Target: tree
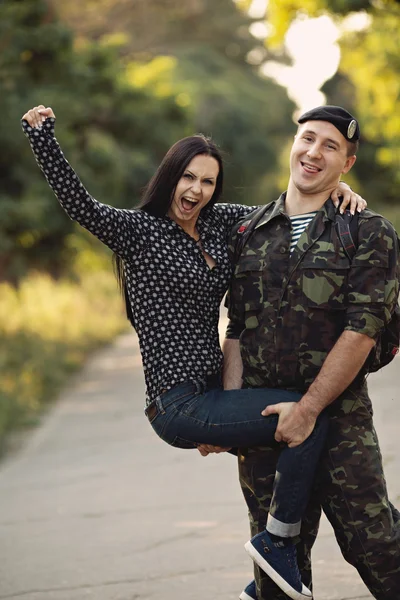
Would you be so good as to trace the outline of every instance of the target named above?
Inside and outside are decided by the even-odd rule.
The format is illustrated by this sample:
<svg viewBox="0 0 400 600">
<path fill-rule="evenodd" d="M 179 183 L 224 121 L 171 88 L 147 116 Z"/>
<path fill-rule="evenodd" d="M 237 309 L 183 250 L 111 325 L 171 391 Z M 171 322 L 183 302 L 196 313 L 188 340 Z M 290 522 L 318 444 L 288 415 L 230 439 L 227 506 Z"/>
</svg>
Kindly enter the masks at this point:
<svg viewBox="0 0 400 600">
<path fill-rule="evenodd" d="M 160 55 L 174 67 L 164 70 L 163 89 L 174 89 L 179 103 L 187 108 L 191 116 L 189 133 L 199 131 L 213 136 L 227 153 L 227 183 L 225 197 L 235 202 L 259 203 L 278 192 L 276 173 L 277 155 L 281 146 L 285 144 L 293 128 L 291 115 L 294 107 L 287 97 L 283 88 L 259 76 L 257 69 L 248 62 L 247 57 L 257 44 L 248 29 L 253 20 L 237 8 L 231 0 L 189 0 L 183 3 L 179 0 L 102 0 L 96 3 L 73 0 L 63 4 L 60 0 L 51 0 L 80 40 L 123 39 L 120 55 L 127 65 L 134 67 L 134 79 L 138 85 L 141 73 L 146 85 L 159 86 L 157 69 L 163 64 Z"/>
<path fill-rule="evenodd" d="M 370 166 L 373 162 L 382 174 L 375 173 L 382 185 L 381 193 L 377 192 L 377 198 L 387 202 L 397 202 L 400 182 L 400 38 L 398 34 L 400 25 L 400 5 L 398 9 L 384 10 L 377 8 L 371 11 L 372 22 L 369 28 L 355 35 L 345 34 L 342 43 L 342 59 L 340 69 L 354 86 L 354 103 L 361 122 L 364 139 L 369 142 L 371 155 Z M 359 173 L 360 179 L 368 173 L 368 165 Z M 367 181 L 373 182 L 370 173 Z"/>
<path fill-rule="evenodd" d="M 63 146 L 73 165 L 79 166 L 79 174 L 93 194 L 106 201 L 125 206 L 135 205 L 143 187 L 169 145 L 179 137 L 187 122 L 186 110 L 178 105 L 173 94 L 158 97 L 149 89 L 137 89 L 127 80 L 124 67 L 119 61 L 117 49 L 103 44 L 88 43 L 82 48 L 75 50 L 73 34 L 58 18 L 44 0 L 25 0 L 21 2 L 7 0 L 0 5 L 2 51 L 0 55 L 0 87 L 8 92 L 0 96 L 0 108 L 7 117 L 6 127 L 0 130 L 0 158 L 2 182 L 0 201 L 2 216 L 0 223 L 0 278 L 17 282 L 29 268 L 47 269 L 55 275 L 65 270 L 71 257 L 68 238 L 73 230 L 73 224 L 66 218 L 33 161 L 30 150 L 20 131 L 19 119 L 26 110 L 39 103 L 51 104 L 60 118 L 57 129 L 63 140 Z"/>
<path fill-rule="evenodd" d="M 7 126 L 0 131 L 0 149 L 4 183 L 0 200 L 2 211 L 0 230 L 0 278 L 18 281 L 29 268 L 47 269 L 55 276 L 68 269 L 76 242 L 71 243 L 71 233 L 76 230 L 63 213 L 34 163 L 28 146 L 19 129 L 19 118 L 30 107 L 40 103 L 53 106 L 58 118 L 57 134 L 69 159 L 92 194 L 100 200 L 124 207 L 135 207 L 145 185 L 170 145 L 181 137 L 201 131 L 212 136 L 228 152 L 226 200 L 258 203 L 276 193 L 277 146 L 284 144 L 291 125 L 292 106 L 282 88 L 259 77 L 246 58 L 255 43 L 248 31 L 250 20 L 230 1 L 192 0 L 188 2 L 147 0 L 100 0 L 96 2 L 72 0 L 68 3 L 45 0 L 5 0 L 0 6 L 2 50 L 0 57 L 0 84 L 8 93 L 0 97 L 0 108 L 8 115 Z M 59 20 L 58 9 L 66 21 Z"/>
<path fill-rule="evenodd" d="M 254 45 L 254 41 L 247 28 L 253 20 L 237 9 L 231 0 L 187 0 L 183 2 L 179 0 L 85 0 L 70 0 L 66 2 L 59 0 L 49 0 L 57 11 L 61 19 L 73 29 L 79 39 L 100 40 L 105 36 L 111 39 L 124 39 L 123 54 L 145 61 L 159 55 L 172 55 L 190 45 L 207 45 L 229 55 L 231 59 L 242 60 Z"/>
<path fill-rule="evenodd" d="M 360 122 L 362 137 L 362 143 L 358 159 L 352 172 L 358 189 L 378 208 L 379 203 L 385 202 L 392 205 L 397 201 L 400 175 L 400 38 L 398 34 L 400 23 L 400 3 L 395 0 L 382 0 L 378 2 L 366 0 L 287 0 L 270 0 L 266 17 L 272 34 L 266 40 L 267 46 L 282 56 L 282 43 L 286 32 L 295 19 L 301 16 L 315 17 L 324 14 L 329 15 L 340 28 L 346 16 L 356 12 L 368 15 L 367 26 L 359 31 L 349 31 L 344 28 L 340 38 L 341 58 L 338 72 L 334 78 L 326 83 L 323 89 L 327 97 L 327 102 L 345 106 L 355 114 Z M 250 4 L 246 0 L 242 0 L 243 9 Z"/>
</svg>

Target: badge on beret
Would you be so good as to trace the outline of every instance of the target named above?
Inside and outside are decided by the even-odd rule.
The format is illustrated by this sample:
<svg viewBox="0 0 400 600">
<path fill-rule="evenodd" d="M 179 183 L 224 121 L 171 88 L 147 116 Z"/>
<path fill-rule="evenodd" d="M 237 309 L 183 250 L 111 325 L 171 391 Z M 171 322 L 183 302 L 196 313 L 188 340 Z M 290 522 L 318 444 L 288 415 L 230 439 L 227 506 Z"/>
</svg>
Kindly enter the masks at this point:
<svg viewBox="0 0 400 600">
<path fill-rule="evenodd" d="M 352 139 L 355 134 L 357 126 L 357 124 L 356 120 L 352 119 L 348 126 L 347 133 L 347 137 L 350 141 Z"/>
</svg>

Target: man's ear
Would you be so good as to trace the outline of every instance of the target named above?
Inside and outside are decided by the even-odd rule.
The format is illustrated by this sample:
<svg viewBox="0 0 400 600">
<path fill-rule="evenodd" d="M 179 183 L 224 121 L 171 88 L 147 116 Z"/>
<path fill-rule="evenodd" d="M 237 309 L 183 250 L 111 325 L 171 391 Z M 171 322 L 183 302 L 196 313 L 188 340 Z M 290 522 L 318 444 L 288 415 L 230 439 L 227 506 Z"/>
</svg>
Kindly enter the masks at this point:
<svg viewBox="0 0 400 600">
<path fill-rule="evenodd" d="M 352 155 L 347 158 L 347 159 L 344 167 L 342 171 L 343 174 L 348 173 L 353 166 L 356 161 L 357 158 L 356 155 Z"/>
</svg>

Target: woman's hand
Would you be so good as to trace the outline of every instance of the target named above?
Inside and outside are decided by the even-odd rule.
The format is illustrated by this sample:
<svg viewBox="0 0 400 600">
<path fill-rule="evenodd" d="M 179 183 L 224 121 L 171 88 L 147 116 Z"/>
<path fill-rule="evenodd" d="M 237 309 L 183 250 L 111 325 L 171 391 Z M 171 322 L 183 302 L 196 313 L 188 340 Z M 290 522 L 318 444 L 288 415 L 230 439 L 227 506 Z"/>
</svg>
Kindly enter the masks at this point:
<svg viewBox="0 0 400 600">
<path fill-rule="evenodd" d="M 22 119 L 27 121 L 31 127 L 36 128 L 41 128 L 43 123 L 47 119 L 45 118 L 51 117 L 55 118 L 55 115 L 51 107 L 46 108 L 42 105 L 33 108 L 23 115 Z"/>
<path fill-rule="evenodd" d="M 229 451 L 232 448 L 228 447 L 223 447 L 205 444 L 199 444 L 197 448 L 200 453 L 203 457 L 205 457 L 212 453 L 220 453 Z"/>
<path fill-rule="evenodd" d="M 352 189 L 344 182 L 340 181 L 337 188 L 332 192 L 331 197 L 336 209 L 340 204 L 339 197 L 343 197 L 340 207 L 340 213 L 344 214 L 343 213 L 346 208 L 350 203 L 350 211 L 354 216 L 356 209 L 359 213 L 367 207 L 367 202 L 358 194 L 352 191 Z"/>
</svg>

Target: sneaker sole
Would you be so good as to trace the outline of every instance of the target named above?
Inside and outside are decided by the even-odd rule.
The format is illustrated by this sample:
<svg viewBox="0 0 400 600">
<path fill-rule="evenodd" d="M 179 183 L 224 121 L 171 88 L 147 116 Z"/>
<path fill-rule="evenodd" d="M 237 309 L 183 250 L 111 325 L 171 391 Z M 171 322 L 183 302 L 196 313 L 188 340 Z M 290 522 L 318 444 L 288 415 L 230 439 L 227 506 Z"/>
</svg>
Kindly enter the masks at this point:
<svg viewBox="0 0 400 600">
<path fill-rule="evenodd" d="M 308 593 L 304 594 L 297 591 L 271 566 L 253 546 L 249 540 L 245 545 L 245 549 L 254 561 L 276 584 L 283 592 L 293 600 L 312 600 L 312 593 L 303 585 Z"/>
<path fill-rule="evenodd" d="M 251 596 L 249 595 L 244 591 L 243 590 L 239 597 L 240 600 L 256 600 Z"/>
</svg>

